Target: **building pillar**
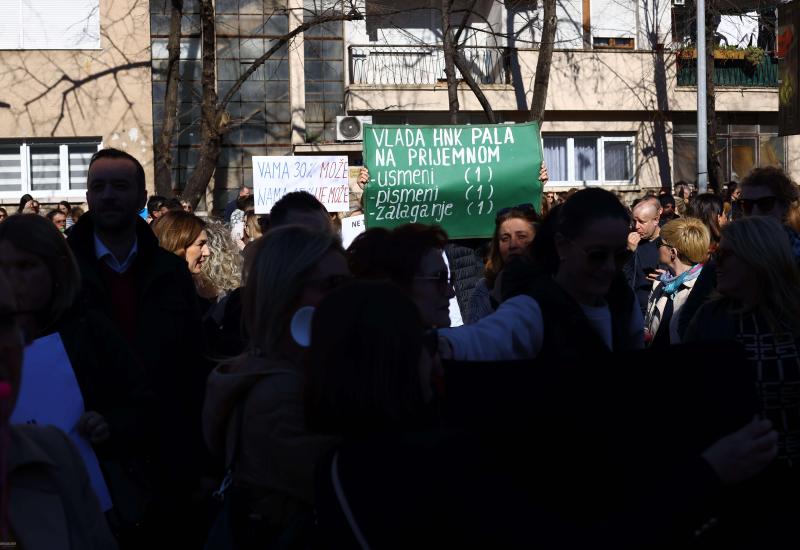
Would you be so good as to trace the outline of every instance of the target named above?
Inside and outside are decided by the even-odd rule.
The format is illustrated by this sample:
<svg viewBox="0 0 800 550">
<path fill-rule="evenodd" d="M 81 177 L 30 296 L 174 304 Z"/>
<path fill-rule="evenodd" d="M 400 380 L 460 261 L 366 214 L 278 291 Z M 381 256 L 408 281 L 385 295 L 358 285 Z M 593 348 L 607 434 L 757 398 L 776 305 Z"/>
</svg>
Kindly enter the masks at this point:
<svg viewBox="0 0 800 550">
<path fill-rule="evenodd" d="M 289 65 L 289 86 L 292 130 L 291 135 L 291 145 L 304 144 L 306 139 L 305 110 L 304 38 L 300 33 L 289 45 L 288 51 Z M 304 0 L 288 0 L 289 20 L 289 32 L 302 25 L 303 21 L 304 5 Z"/>
</svg>

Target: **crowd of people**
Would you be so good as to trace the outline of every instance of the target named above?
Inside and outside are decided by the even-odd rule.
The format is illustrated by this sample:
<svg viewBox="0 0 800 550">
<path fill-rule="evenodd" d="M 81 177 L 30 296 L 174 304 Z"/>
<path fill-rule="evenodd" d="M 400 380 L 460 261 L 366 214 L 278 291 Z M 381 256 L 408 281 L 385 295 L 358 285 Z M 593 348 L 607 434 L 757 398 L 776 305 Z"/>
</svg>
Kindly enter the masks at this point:
<svg viewBox="0 0 800 550">
<path fill-rule="evenodd" d="M 134 156 L 105 148 L 93 156 L 88 169 L 87 211 L 64 202 L 45 215 L 31 195 L 22 196 L 17 214 L 0 213 L 0 542 L 25 548 L 171 548 L 252 549 L 465 547 L 792 548 L 798 539 L 800 423 L 800 190 L 779 168 L 758 168 L 724 195 L 697 193 L 686 183 L 625 205 L 615 194 L 599 188 L 575 190 L 497 209 L 494 234 L 481 241 L 452 241 L 440 226 L 416 224 L 367 229 L 345 250 L 331 214 L 310 194 L 293 191 L 277 201 L 268 216 L 255 214 L 252 194 L 245 186 L 220 219 L 198 216 L 186 201 L 147 196 L 144 170 Z M 365 168 L 357 181 L 371 185 Z"/>
</svg>

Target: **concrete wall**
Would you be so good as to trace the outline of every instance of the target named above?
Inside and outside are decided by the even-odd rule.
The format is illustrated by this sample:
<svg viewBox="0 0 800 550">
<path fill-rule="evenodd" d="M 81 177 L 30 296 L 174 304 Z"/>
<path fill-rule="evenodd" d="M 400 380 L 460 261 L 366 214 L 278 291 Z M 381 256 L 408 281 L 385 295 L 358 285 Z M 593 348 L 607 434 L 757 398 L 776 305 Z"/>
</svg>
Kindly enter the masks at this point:
<svg viewBox="0 0 800 550">
<path fill-rule="evenodd" d="M 0 51 L 0 100 L 10 104 L 11 109 L 0 109 L 0 139 L 17 140 L 39 138 L 67 139 L 77 137 L 101 137 L 103 145 L 125 150 L 139 159 L 145 167 L 148 189 L 153 188 L 152 111 L 150 56 L 149 3 L 145 0 L 100 0 L 101 50 Z"/>
</svg>

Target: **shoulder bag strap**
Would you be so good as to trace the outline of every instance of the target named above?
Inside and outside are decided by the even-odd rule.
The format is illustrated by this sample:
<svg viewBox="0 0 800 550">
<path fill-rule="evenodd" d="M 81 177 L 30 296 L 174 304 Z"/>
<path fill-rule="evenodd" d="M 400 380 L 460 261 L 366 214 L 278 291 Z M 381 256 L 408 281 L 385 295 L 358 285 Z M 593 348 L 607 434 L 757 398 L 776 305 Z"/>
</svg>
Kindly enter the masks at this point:
<svg viewBox="0 0 800 550">
<path fill-rule="evenodd" d="M 331 477 L 334 490 L 341 509 L 359 546 L 364 550 L 370 550 L 370 547 L 353 514 L 348 502 L 339 478 L 338 467 L 338 460 L 339 454 L 336 450 L 331 465 Z"/>
</svg>

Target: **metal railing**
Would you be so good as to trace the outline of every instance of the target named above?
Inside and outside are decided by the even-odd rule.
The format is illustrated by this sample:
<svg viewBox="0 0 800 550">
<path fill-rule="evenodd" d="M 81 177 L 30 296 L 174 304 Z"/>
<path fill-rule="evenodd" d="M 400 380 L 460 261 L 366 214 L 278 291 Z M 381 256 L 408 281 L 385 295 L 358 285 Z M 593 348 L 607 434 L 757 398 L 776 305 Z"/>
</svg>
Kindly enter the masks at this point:
<svg viewBox="0 0 800 550">
<path fill-rule="evenodd" d="M 383 85 L 432 85 L 446 80 L 444 54 L 442 45 L 351 45 L 348 49 L 350 84 Z M 506 48 L 464 46 L 462 51 L 469 67 L 471 76 L 480 84 L 510 84 L 510 57 Z M 456 70 L 458 79 L 462 78 L 460 71 Z"/>
<path fill-rule="evenodd" d="M 714 60 L 714 78 L 715 86 L 722 87 L 757 87 L 770 88 L 778 86 L 778 60 L 766 55 L 759 64 L 754 65 L 746 60 Z M 679 58 L 677 66 L 677 86 L 697 86 L 697 81 L 696 59 L 683 59 Z"/>
</svg>

